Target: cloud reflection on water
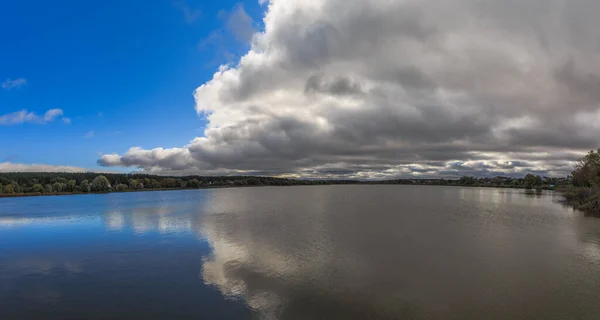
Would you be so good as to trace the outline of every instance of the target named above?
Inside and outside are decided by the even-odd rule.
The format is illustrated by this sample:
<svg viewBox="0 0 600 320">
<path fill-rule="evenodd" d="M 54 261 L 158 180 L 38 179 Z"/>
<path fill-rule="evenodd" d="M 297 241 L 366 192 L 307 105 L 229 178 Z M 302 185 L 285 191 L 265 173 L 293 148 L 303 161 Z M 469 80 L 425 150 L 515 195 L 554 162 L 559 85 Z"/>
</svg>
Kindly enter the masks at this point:
<svg viewBox="0 0 600 320">
<path fill-rule="evenodd" d="M 596 248 L 572 236 L 579 232 L 575 226 L 581 217 L 553 202 L 550 194 L 532 199 L 521 195 L 518 190 L 438 188 L 430 194 L 432 201 L 418 202 L 420 189 L 402 189 L 406 194 L 399 194 L 392 188 L 371 187 L 369 195 L 351 187 L 318 188 L 318 193 L 310 194 L 310 189 L 297 189 L 295 194 L 270 190 L 270 197 L 258 196 L 263 191 L 229 190 L 216 193 L 205 206 L 220 208 L 219 212 L 203 215 L 203 234 L 213 249 L 212 254 L 204 259 L 201 274 L 204 283 L 216 287 L 226 297 L 242 300 L 263 319 L 358 318 L 397 319 L 442 319 L 449 314 L 462 314 L 464 319 L 499 318 L 524 319 L 523 315 L 534 309 L 539 315 L 578 314 L 569 300 L 573 293 L 563 288 L 573 282 L 582 283 L 583 278 L 596 279 L 589 271 L 579 270 L 568 279 L 561 276 L 572 262 L 582 267 L 596 263 Z M 573 262 L 582 248 L 586 262 Z M 595 290 L 587 286 L 578 290 Z"/>
</svg>

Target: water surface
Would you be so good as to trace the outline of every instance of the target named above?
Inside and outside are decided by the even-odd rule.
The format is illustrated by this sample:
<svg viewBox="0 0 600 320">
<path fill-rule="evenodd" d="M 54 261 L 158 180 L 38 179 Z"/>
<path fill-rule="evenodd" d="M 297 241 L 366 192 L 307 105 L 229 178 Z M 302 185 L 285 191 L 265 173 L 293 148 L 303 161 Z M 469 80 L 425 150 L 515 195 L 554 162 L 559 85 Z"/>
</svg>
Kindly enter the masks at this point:
<svg viewBox="0 0 600 320">
<path fill-rule="evenodd" d="M 137 319 L 351 319 L 598 319 L 600 315 L 600 221 L 558 204 L 554 192 L 536 196 L 525 195 L 522 190 L 413 186 L 304 186 L 130 193 L 97 195 L 0 199 L 0 319 L 101 319 L 112 318 Z"/>
</svg>

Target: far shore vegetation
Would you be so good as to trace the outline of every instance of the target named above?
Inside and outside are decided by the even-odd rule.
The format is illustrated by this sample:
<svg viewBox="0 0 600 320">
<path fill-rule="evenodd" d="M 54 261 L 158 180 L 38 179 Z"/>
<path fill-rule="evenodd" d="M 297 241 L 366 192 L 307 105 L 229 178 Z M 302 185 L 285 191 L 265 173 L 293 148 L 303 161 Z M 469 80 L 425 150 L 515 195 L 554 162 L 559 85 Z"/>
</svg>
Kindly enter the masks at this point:
<svg viewBox="0 0 600 320">
<path fill-rule="evenodd" d="M 0 173 L 0 197 L 30 196 L 37 195 L 56 195 L 119 192 L 208 188 L 258 186 L 326 185 L 343 184 L 391 184 L 414 185 L 437 185 L 510 188 L 533 189 L 553 189 L 557 186 L 563 186 L 570 185 L 570 178 L 553 178 L 528 175 L 523 178 L 497 177 L 487 178 L 463 177 L 459 179 L 402 179 L 379 181 L 323 180 L 307 180 L 266 177 L 242 176 L 225 176 L 221 177 L 203 176 L 170 177 L 140 174 L 102 174 L 87 172 L 85 173 Z"/>
<path fill-rule="evenodd" d="M 78 173 L 26 172 L 0 173 L 0 197 L 11 197 L 45 195 L 60 195 L 117 192 L 146 191 L 254 186 L 330 185 L 339 184 L 388 184 L 411 185 L 437 185 L 483 187 L 512 188 L 525 189 L 527 193 L 540 193 L 544 190 L 559 190 L 564 196 L 565 202 L 577 209 L 593 214 L 600 215 L 600 149 L 591 151 L 580 159 L 571 175 L 567 177 L 542 177 L 538 175 L 528 174 L 521 178 L 499 176 L 495 177 L 475 177 L 465 176 L 458 179 L 402 179 L 378 181 L 334 180 L 308 180 L 251 176 L 161 176 L 142 174 L 95 173 L 91 172 Z"/>
</svg>

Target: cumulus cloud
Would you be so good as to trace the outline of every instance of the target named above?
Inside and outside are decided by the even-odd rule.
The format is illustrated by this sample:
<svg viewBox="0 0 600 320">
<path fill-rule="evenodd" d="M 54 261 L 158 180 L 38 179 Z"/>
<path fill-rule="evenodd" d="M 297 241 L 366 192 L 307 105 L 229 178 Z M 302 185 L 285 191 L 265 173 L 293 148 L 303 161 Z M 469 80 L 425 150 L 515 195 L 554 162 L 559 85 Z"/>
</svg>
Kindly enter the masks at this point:
<svg viewBox="0 0 600 320">
<path fill-rule="evenodd" d="M 566 175 L 579 154 L 597 146 L 600 127 L 592 120 L 600 118 L 600 61 L 597 31 L 600 24 L 594 15 L 600 8 L 600 2 L 581 0 L 458 0 L 450 2 L 441 0 L 361 1 L 333 0 L 271 0 L 265 8 L 263 31 L 251 34 L 252 48 L 233 66 L 221 66 L 212 79 L 195 90 L 196 111 L 209 122 L 203 134 L 181 148 L 146 150 L 134 147 L 122 155 L 111 155 L 100 158 L 99 164 L 135 167 L 153 173 L 254 173 L 372 178 L 411 176 L 451 176 L 473 173 L 481 175 L 533 172 L 551 175 Z"/>
<path fill-rule="evenodd" d="M 71 122 L 70 118 L 65 117 L 62 109 L 51 109 L 47 111 L 41 116 L 33 112 L 30 112 L 24 109 L 20 111 L 6 114 L 0 116 L 0 125 L 12 125 L 26 123 L 33 123 L 40 124 L 52 122 L 58 119 L 62 119 L 66 124 L 70 124 Z"/>
<path fill-rule="evenodd" d="M 0 172 L 86 172 L 90 170 L 84 168 L 71 166 L 60 166 L 41 164 L 22 164 L 7 162 L 3 162 L 5 163 L 0 163 Z"/>
<path fill-rule="evenodd" d="M 1 86 L 2 88 L 7 90 L 19 88 L 25 86 L 27 83 L 26 79 L 22 78 L 19 78 L 15 79 L 6 79 L 6 80 L 2 82 Z"/>
</svg>

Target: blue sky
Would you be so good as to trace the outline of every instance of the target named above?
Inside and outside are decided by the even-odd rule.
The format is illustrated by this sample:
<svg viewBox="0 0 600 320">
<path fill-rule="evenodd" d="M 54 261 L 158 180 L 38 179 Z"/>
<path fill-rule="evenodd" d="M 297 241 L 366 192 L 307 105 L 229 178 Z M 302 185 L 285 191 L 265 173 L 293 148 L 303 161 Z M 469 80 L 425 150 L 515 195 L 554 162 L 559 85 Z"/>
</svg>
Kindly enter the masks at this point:
<svg viewBox="0 0 600 320">
<path fill-rule="evenodd" d="M 227 26 L 227 20 L 235 10 L 244 9 L 258 28 L 263 8 L 255 1 L 177 1 L 173 0 L 43 1 L 5 1 L 0 8 L 0 47 L 0 81 L 4 84 L 0 90 L 0 117 L 24 110 L 35 113 L 38 118 L 0 124 L 0 162 L 31 164 L 67 165 L 100 170 L 96 162 L 100 154 L 121 153 L 133 146 L 152 148 L 159 146 L 167 148 L 185 145 L 194 137 L 201 136 L 205 121 L 195 114 L 193 91 L 211 78 L 221 64 L 231 62 L 247 51 L 249 45 Z M 62 109 L 63 115 L 46 121 L 40 118 L 50 109 Z"/>
</svg>

